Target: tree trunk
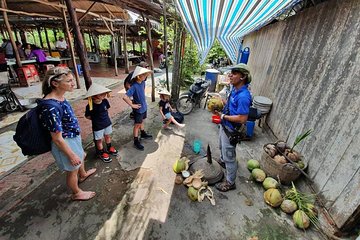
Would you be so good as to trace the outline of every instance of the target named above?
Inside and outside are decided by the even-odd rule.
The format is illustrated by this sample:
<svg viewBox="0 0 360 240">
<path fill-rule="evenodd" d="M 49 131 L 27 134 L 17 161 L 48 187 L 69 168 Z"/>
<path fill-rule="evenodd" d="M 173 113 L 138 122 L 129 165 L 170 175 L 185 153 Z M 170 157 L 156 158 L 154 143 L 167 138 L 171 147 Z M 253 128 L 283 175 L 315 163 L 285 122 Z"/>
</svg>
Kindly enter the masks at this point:
<svg viewBox="0 0 360 240">
<path fill-rule="evenodd" d="M 148 35 L 147 41 L 148 51 L 150 62 L 150 66 L 152 71 L 154 71 L 153 54 L 152 42 L 151 29 L 151 24 L 149 19 L 148 18 L 146 22 L 147 30 L 147 37 Z M 151 96 L 152 102 L 155 102 L 155 82 L 154 73 L 152 73 L 151 76 L 152 89 L 151 90 Z"/>
<path fill-rule="evenodd" d="M 174 40 L 174 58 L 173 69 L 171 91 L 171 98 L 172 102 L 176 102 L 179 96 L 180 92 L 180 72 L 181 52 L 181 39 L 183 28 L 182 24 L 178 22 L 175 23 Z"/>
</svg>

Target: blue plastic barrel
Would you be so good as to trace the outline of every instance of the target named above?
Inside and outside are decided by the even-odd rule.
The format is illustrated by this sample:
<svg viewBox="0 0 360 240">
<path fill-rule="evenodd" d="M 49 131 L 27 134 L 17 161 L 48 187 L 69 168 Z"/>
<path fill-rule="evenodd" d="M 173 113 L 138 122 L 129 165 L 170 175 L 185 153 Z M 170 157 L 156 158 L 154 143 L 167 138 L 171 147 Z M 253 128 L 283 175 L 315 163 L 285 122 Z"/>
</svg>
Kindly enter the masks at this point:
<svg viewBox="0 0 360 240">
<path fill-rule="evenodd" d="M 82 66 L 81 64 L 77 64 L 77 68 L 78 72 L 79 75 L 83 75 Z"/>
<path fill-rule="evenodd" d="M 249 57 L 250 53 L 250 49 L 251 48 L 247 47 L 243 49 L 241 55 L 240 63 L 242 63 L 247 64 L 248 62 Z"/>
<path fill-rule="evenodd" d="M 247 137 L 252 137 L 254 133 L 255 121 L 247 121 L 246 126 L 246 133 Z"/>
<path fill-rule="evenodd" d="M 209 87 L 209 92 L 214 92 L 216 87 L 217 81 L 218 76 L 220 72 L 218 70 L 214 69 L 207 69 L 205 75 L 205 80 L 207 81 L 211 81 L 211 85 Z"/>
</svg>

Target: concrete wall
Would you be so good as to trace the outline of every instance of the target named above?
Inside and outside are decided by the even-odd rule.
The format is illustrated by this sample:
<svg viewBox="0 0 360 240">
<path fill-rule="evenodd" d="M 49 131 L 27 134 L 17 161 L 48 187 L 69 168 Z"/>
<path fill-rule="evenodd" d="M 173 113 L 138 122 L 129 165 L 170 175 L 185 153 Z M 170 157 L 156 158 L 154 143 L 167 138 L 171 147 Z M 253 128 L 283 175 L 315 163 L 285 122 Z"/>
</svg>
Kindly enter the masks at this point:
<svg viewBox="0 0 360 240">
<path fill-rule="evenodd" d="M 267 119 L 268 124 L 278 138 L 292 143 L 297 135 L 302 133 L 309 129 L 313 129 L 311 136 L 297 148 L 309 161 L 308 173 L 314 178 L 316 187 L 323 192 L 324 197 L 328 200 L 327 206 L 338 227 L 342 227 L 348 219 L 360 205 L 360 161 L 359 157 L 360 149 L 360 19 L 360 0 L 339 0 L 329 1 L 307 10 L 282 22 L 270 25 L 246 37 L 243 46 L 251 49 L 249 64 L 253 73 L 252 91 L 256 95 L 266 96 L 273 100 L 273 108 Z"/>
</svg>

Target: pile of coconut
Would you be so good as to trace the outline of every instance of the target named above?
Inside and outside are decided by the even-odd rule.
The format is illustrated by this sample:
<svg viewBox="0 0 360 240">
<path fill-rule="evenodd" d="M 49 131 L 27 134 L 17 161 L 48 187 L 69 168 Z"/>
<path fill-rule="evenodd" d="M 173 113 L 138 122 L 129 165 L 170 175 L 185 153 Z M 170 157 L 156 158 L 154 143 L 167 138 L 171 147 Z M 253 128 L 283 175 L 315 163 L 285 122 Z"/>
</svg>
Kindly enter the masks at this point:
<svg viewBox="0 0 360 240">
<path fill-rule="evenodd" d="M 302 160 L 302 155 L 298 152 L 291 148 L 283 141 L 277 141 L 277 142 L 273 144 L 271 143 L 267 144 L 264 146 L 264 150 L 273 160 L 279 164 L 285 164 L 290 162 L 286 159 L 288 158 L 289 159 L 297 165 L 300 169 L 304 169 L 305 168 L 305 164 Z"/>
<path fill-rule="evenodd" d="M 282 211 L 288 214 L 293 214 L 293 219 L 295 226 L 301 229 L 305 229 L 309 227 L 311 222 L 317 226 L 317 210 L 314 205 L 315 199 L 315 195 L 305 194 L 301 192 L 296 189 L 294 184 L 292 184 L 292 188 L 285 192 L 283 195 L 279 189 L 280 185 L 278 181 L 271 177 L 267 177 L 264 171 L 260 169 L 260 165 L 258 161 L 251 158 L 247 163 L 247 167 L 251 172 L 251 176 L 256 182 L 261 183 L 265 190 L 264 195 L 264 201 L 269 205 L 274 208 L 280 207 Z"/>
<path fill-rule="evenodd" d="M 215 201 L 214 196 L 212 189 L 208 186 L 208 182 L 203 180 L 204 175 L 201 169 L 197 171 L 192 174 L 188 171 L 190 161 L 187 157 L 183 157 L 175 161 L 173 165 L 173 171 L 177 174 L 174 182 L 178 185 L 182 184 L 188 187 L 187 194 L 190 199 L 194 201 L 202 202 L 206 197 L 212 205 L 215 205 Z"/>
</svg>

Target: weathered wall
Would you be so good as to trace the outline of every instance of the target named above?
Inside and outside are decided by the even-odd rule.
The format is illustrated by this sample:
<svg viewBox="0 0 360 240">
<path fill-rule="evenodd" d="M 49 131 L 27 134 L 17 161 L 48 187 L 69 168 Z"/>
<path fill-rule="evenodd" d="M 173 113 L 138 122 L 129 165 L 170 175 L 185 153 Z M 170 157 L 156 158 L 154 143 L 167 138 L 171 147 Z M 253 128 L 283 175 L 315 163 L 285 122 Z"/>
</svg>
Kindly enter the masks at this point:
<svg viewBox="0 0 360 240">
<path fill-rule="evenodd" d="M 267 120 L 268 124 L 278 138 L 286 140 L 291 144 L 297 135 L 313 128 L 313 133 L 298 148 L 309 161 L 309 173 L 314 179 L 316 187 L 323 192 L 324 197 L 329 201 L 326 205 L 333 217 L 338 227 L 342 227 L 360 204 L 360 161 L 359 157 L 360 149 L 360 49 L 360 0 L 338 0 L 329 1 L 303 12 L 286 20 L 266 27 L 246 37 L 243 46 L 252 48 L 249 62 L 254 78 L 252 85 L 253 94 L 266 96 L 273 100 L 273 108 Z"/>
</svg>

